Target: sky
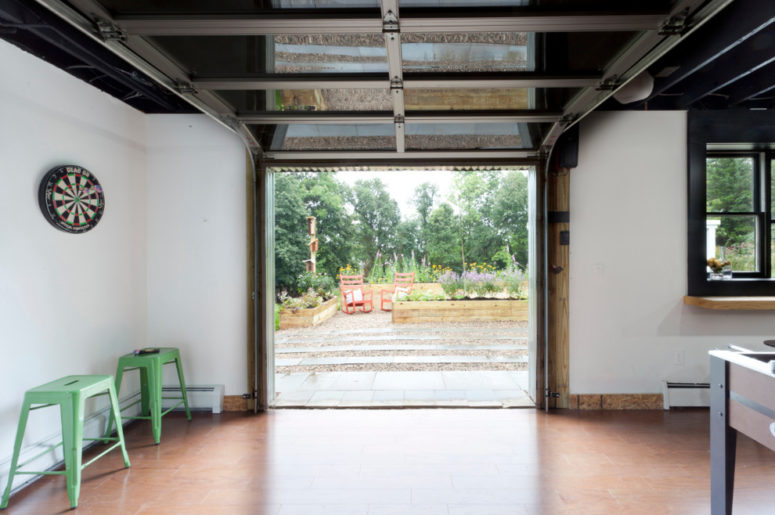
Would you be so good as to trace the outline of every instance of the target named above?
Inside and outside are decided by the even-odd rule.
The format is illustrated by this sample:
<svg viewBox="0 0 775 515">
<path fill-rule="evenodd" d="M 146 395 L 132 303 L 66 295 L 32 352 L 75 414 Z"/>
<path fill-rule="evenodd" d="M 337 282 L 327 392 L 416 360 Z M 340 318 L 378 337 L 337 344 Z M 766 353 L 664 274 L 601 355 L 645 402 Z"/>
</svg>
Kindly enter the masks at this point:
<svg viewBox="0 0 775 515">
<path fill-rule="evenodd" d="M 392 198 L 398 202 L 402 220 L 414 214 L 416 210 L 412 203 L 412 198 L 416 187 L 425 182 L 436 184 L 439 190 L 439 194 L 436 201 L 436 205 L 447 200 L 451 191 L 453 179 L 455 172 L 440 170 L 369 171 L 342 171 L 336 174 L 337 179 L 351 186 L 358 180 L 380 179 L 385 185 Z"/>
<path fill-rule="evenodd" d="M 449 197 L 451 193 L 454 175 L 462 172 L 455 172 L 447 170 L 426 170 L 371 171 L 350 171 L 342 170 L 336 174 L 337 179 L 344 182 L 350 186 L 354 185 L 356 181 L 378 178 L 385 184 L 388 192 L 398 203 L 402 219 L 410 218 L 416 214 L 416 209 L 411 201 L 416 187 L 425 182 L 438 185 L 439 194 L 436 199 L 435 207 L 444 202 L 449 202 Z"/>
</svg>

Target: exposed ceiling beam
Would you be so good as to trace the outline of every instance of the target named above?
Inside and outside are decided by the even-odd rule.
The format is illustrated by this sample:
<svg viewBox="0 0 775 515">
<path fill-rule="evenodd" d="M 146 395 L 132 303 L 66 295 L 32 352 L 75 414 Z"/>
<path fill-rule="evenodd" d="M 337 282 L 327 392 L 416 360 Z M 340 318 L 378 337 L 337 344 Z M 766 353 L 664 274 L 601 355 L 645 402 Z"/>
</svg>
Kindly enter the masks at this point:
<svg viewBox="0 0 775 515">
<path fill-rule="evenodd" d="M 691 82 L 683 89 L 681 84 L 677 85 L 676 90 L 684 94 L 678 98 L 678 106 L 686 108 L 707 96 L 715 93 L 732 84 L 742 80 L 748 80 L 748 76 L 760 69 L 775 62 L 775 55 L 772 42 L 775 38 L 775 25 L 769 27 L 755 37 L 748 40 L 743 48 L 744 51 L 723 54 L 709 64 L 704 68 L 691 76 Z M 761 45 L 757 43 L 759 38 L 769 41 L 769 45 Z"/>
<path fill-rule="evenodd" d="M 745 81 L 741 81 L 724 91 L 729 95 L 729 104 L 735 106 L 752 99 L 775 91 L 775 63 L 771 63 L 750 74 Z"/>
<path fill-rule="evenodd" d="M 554 124 L 544 137 L 541 147 L 544 153 L 548 153 L 563 131 L 577 123 L 629 82 L 719 12 L 733 0 L 711 0 L 707 3 L 700 0 L 681 0 L 674 5 L 669 16 L 661 22 L 665 30 L 662 34 L 652 31 L 643 32 L 625 49 L 616 56 L 606 67 L 603 74 L 603 80 L 597 88 L 585 88 L 580 92 L 565 106 L 562 119 Z"/>
<path fill-rule="evenodd" d="M 339 10 L 338 17 L 299 15 L 288 11 L 255 15 L 118 15 L 115 20 L 127 33 L 148 36 L 184 36 L 306 34 L 383 33 L 383 22 L 378 17 L 346 16 L 345 10 Z M 509 8 L 497 10 L 454 10 L 448 16 L 403 16 L 400 23 L 400 32 L 407 33 L 452 32 L 588 32 L 657 30 L 664 19 L 667 12 L 615 13 L 584 14 L 574 10 L 565 12 L 526 10 Z"/>
<path fill-rule="evenodd" d="M 724 9 L 723 16 L 716 17 L 704 26 L 702 32 L 706 34 L 712 34 L 712 37 L 688 40 L 675 50 L 680 56 L 680 68 L 665 78 L 657 78 L 649 100 L 666 91 L 720 57 L 734 50 L 747 41 L 753 36 L 775 23 L 775 3 L 771 0 L 752 0 L 743 5 L 739 2 L 733 3 Z M 751 2 L 755 2 L 755 7 L 751 9 Z"/>
<path fill-rule="evenodd" d="M 552 123 L 560 120 L 561 114 L 553 113 L 529 111 L 482 112 L 474 111 L 464 112 L 457 111 L 430 113 L 424 112 L 406 113 L 405 118 L 406 123 Z M 394 117 L 392 113 L 387 112 L 380 114 L 370 113 L 366 114 L 350 113 L 304 113 L 285 112 L 281 113 L 267 113 L 243 115 L 237 117 L 239 121 L 248 124 L 383 124 L 394 122 Z"/>
<path fill-rule="evenodd" d="M 558 74 L 554 75 L 529 72 L 511 72 L 505 73 L 470 74 L 446 73 L 404 74 L 403 84 L 405 89 L 428 89 L 451 88 L 470 89 L 493 88 L 573 88 L 595 86 L 600 83 L 601 78 L 600 74 Z M 390 82 L 385 74 L 375 74 L 282 74 L 270 74 L 248 77 L 209 77 L 192 80 L 193 86 L 198 89 L 223 90 L 273 90 L 296 89 L 351 89 L 355 88 L 370 89 L 390 89 Z M 129 42 L 143 39 L 136 36 L 128 38 Z"/>
</svg>

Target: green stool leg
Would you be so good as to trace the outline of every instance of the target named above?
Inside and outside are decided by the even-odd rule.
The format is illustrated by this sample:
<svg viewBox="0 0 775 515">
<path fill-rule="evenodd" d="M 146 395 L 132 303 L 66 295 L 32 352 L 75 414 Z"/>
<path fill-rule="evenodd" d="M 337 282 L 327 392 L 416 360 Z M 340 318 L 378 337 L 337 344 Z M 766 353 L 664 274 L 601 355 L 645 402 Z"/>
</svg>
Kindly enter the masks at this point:
<svg viewBox="0 0 775 515">
<path fill-rule="evenodd" d="M 76 420 L 78 408 L 73 406 L 73 402 L 62 402 L 60 405 L 61 421 L 63 444 L 63 455 L 65 463 L 65 473 L 68 497 L 70 502 L 71 508 L 77 507 L 78 498 L 80 483 L 79 485 L 80 474 L 76 475 L 74 470 L 78 468 L 80 472 L 80 460 L 76 461 L 76 455 L 80 456 L 80 452 L 76 445 L 76 438 L 75 434 L 77 425 Z M 81 401 L 74 400 L 75 404 Z"/>
<path fill-rule="evenodd" d="M 117 435 L 124 461 L 125 467 L 130 467 L 130 463 L 125 444 L 120 410 L 115 388 L 111 385 L 109 389 L 109 393 L 111 406 L 110 410 L 111 416 L 109 417 L 115 421 L 117 429 Z"/>
<path fill-rule="evenodd" d="M 107 428 L 104 437 L 110 437 L 112 429 L 112 423 L 115 421 L 118 427 L 122 425 L 122 420 L 119 409 L 119 417 L 108 417 Z M 120 391 L 121 381 L 122 383 L 123 368 L 120 364 L 117 368 L 115 378 L 115 395 L 117 398 L 117 392 Z M 107 443 L 107 441 L 103 441 L 103 443 Z M 118 405 L 117 401 L 115 405 Z"/>
<path fill-rule="evenodd" d="M 175 358 L 175 362 L 181 391 L 187 418 L 190 422 L 191 416 L 187 396 L 185 379 L 183 374 L 182 363 L 179 356 Z"/>
<path fill-rule="evenodd" d="M 149 382 L 151 401 L 151 409 L 152 431 L 156 445 L 160 443 L 161 430 L 162 394 L 162 364 L 157 361 L 151 361 Z"/>
<path fill-rule="evenodd" d="M 18 462 L 19 454 L 27 422 L 30 404 L 25 396 L 18 424 L 16 437 L 9 476 L 7 485 L 0 503 L 0 509 L 6 508 L 8 504 L 11 489 Z"/>
<path fill-rule="evenodd" d="M 151 410 L 150 406 L 151 402 L 149 383 L 149 375 L 147 367 L 140 367 L 139 369 L 141 392 L 141 407 L 140 414 L 143 416 L 147 416 L 151 415 Z"/>
</svg>

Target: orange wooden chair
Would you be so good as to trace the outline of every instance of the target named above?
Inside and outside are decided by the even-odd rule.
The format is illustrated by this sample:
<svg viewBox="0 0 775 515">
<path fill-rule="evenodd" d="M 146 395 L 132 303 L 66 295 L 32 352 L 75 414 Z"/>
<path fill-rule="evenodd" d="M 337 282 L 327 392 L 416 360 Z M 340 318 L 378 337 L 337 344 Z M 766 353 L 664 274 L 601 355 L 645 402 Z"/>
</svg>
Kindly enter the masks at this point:
<svg viewBox="0 0 775 515">
<path fill-rule="evenodd" d="M 364 287 L 363 274 L 348 276 L 340 274 L 340 290 L 342 297 L 341 310 L 347 314 L 355 314 L 356 307 L 360 307 L 361 311 L 365 313 L 373 311 L 373 292 L 370 290 L 366 291 Z"/>
<path fill-rule="evenodd" d="M 389 290 L 381 289 L 381 310 L 386 311 L 391 311 L 393 300 L 400 300 L 407 297 L 412 292 L 415 274 L 413 271 L 409 273 L 395 273 L 393 288 Z M 391 308 L 389 309 L 384 306 L 387 303 L 391 304 Z"/>
</svg>

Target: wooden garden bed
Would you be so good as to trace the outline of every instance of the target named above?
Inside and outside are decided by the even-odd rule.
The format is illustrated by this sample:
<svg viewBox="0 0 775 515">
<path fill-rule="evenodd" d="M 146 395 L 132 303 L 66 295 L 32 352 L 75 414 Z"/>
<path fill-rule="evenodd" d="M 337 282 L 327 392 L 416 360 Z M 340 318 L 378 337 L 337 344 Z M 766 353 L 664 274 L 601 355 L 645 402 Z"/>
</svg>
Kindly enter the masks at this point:
<svg viewBox="0 0 775 515">
<path fill-rule="evenodd" d="M 290 311 L 281 311 L 279 314 L 279 330 L 295 328 L 311 327 L 321 323 L 335 315 L 337 311 L 337 298 L 334 297 L 315 308 L 297 310 L 296 314 Z"/>
<path fill-rule="evenodd" d="M 477 299 L 475 300 L 421 301 L 399 301 L 394 304 L 392 314 L 392 323 L 417 323 L 436 322 L 440 323 L 470 321 L 528 321 L 528 300 L 503 300 Z"/>
</svg>

